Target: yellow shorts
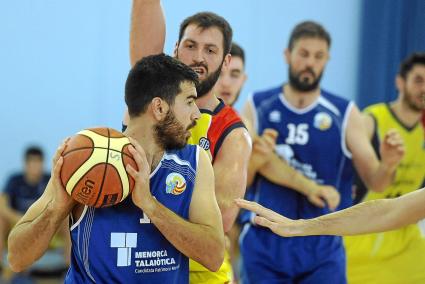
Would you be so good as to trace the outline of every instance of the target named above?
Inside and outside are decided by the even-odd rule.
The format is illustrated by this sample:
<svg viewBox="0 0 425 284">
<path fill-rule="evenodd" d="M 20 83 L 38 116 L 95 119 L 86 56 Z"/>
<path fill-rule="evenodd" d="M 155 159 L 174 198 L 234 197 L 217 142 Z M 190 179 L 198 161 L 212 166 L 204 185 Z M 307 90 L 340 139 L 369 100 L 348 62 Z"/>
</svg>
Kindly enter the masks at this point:
<svg viewBox="0 0 425 284">
<path fill-rule="evenodd" d="M 416 225 L 411 225 L 401 229 L 383 233 L 365 235 L 361 236 L 345 237 L 344 241 L 346 249 L 347 259 L 347 273 L 348 283 L 353 284 L 379 284 L 383 283 L 388 284 L 410 284 L 425 283 L 425 270 L 424 266 L 425 258 L 425 241 Z"/>
<path fill-rule="evenodd" d="M 226 250 L 225 254 L 224 261 L 220 268 L 217 272 L 212 272 L 200 264 L 190 259 L 189 262 L 189 283 L 198 284 L 217 284 L 230 283 L 232 276 L 232 272 L 230 259 L 229 255 Z"/>
</svg>

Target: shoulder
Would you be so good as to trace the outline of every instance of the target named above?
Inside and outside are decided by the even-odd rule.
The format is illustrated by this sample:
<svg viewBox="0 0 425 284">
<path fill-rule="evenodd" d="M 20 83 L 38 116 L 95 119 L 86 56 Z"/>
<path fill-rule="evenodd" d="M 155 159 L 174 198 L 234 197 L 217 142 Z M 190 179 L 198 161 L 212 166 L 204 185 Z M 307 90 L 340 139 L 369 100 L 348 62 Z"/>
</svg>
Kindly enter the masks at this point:
<svg viewBox="0 0 425 284">
<path fill-rule="evenodd" d="M 382 112 L 386 110 L 387 110 L 387 104 L 385 103 L 377 103 L 379 104 L 375 104 L 367 106 L 363 111 L 365 113 L 371 113 L 369 114 L 375 113 Z"/>
<path fill-rule="evenodd" d="M 319 103 L 326 108 L 333 112 L 337 115 L 339 116 L 343 116 L 347 113 L 346 112 L 351 110 L 355 105 L 353 101 L 347 99 L 335 94 L 325 90 L 321 89 L 321 95 L 319 99 Z"/>
<path fill-rule="evenodd" d="M 277 97 L 282 91 L 282 85 L 279 85 L 279 86 L 267 89 L 254 92 L 253 93 L 251 97 L 251 99 L 255 106 L 261 102 L 264 102 Z"/>
</svg>

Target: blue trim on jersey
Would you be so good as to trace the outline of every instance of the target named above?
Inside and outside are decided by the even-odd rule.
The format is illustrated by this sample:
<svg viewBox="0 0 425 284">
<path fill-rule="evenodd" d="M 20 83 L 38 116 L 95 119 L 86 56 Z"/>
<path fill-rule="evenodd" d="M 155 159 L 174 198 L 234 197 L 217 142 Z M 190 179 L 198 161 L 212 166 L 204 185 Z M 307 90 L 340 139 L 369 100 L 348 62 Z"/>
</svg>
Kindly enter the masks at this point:
<svg viewBox="0 0 425 284">
<path fill-rule="evenodd" d="M 188 283 L 188 259 L 169 242 L 132 201 L 130 197 L 116 206 L 101 208 L 86 207 L 81 218 L 72 227 L 71 234 L 72 246 L 71 266 L 64 283 Z M 188 219 L 190 204 L 195 183 L 199 149 L 194 145 L 188 145 L 182 149 L 166 152 L 158 166 L 152 174 L 150 180 L 151 193 L 161 203 L 184 219 Z"/>
</svg>

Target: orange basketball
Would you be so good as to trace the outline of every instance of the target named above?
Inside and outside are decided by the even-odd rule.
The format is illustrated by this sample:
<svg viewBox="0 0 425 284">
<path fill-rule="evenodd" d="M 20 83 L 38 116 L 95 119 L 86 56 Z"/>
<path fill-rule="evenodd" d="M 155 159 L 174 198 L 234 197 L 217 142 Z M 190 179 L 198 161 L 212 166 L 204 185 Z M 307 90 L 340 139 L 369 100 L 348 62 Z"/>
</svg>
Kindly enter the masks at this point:
<svg viewBox="0 0 425 284">
<path fill-rule="evenodd" d="M 101 207 L 112 206 L 124 200 L 132 191 L 134 187 L 134 180 L 127 172 L 125 168 L 128 163 L 136 169 L 138 168 L 128 149 L 130 142 L 128 138 L 122 133 L 110 128 L 93 128 L 83 130 L 79 132 L 69 140 L 63 154 L 63 163 L 60 176 L 63 185 L 70 196 L 77 201 L 88 206 Z"/>
</svg>

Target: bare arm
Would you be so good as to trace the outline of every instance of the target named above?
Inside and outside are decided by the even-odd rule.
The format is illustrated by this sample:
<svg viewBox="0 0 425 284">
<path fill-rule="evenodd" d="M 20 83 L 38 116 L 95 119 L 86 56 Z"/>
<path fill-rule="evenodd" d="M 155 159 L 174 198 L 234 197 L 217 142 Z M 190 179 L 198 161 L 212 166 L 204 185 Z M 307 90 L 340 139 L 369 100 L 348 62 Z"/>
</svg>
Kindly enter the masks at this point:
<svg viewBox="0 0 425 284">
<path fill-rule="evenodd" d="M 369 118 L 363 116 L 354 105 L 349 115 L 347 130 L 347 135 L 346 139 L 348 147 L 352 154 L 354 164 L 360 176 L 370 190 L 381 192 L 393 181 L 395 171 L 400 161 L 404 154 L 403 144 L 397 132 L 389 132 L 381 143 L 380 149 L 382 160 L 379 161 L 371 144 L 369 138 L 371 131 L 370 127 L 374 127 Z"/>
<path fill-rule="evenodd" d="M 137 163 L 139 169 L 142 169 L 138 173 L 130 167 L 126 168 L 130 174 L 136 179 L 136 185 L 132 195 L 133 201 L 135 205 L 142 209 L 160 231 L 177 249 L 190 258 L 200 263 L 211 271 L 217 271 L 223 262 L 224 256 L 224 236 L 219 208 L 218 208 L 214 192 L 214 177 L 212 167 L 209 159 L 206 153 L 202 150 L 200 151 L 198 168 L 195 185 L 189 212 L 189 221 L 185 220 L 161 204 L 150 194 L 149 185 L 149 166 L 142 148 L 132 139 L 132 144 L 136 146 L 137 152 L 130 146 L 130 150 Z"/>
<path fill-rule="evenodd" d="M 4 218 L 11 224 L 16 224 L 18 221 L 22 216 L 20 212 L 15 210 L 9 206 L 9 199 L 7 194 L 1 194 L 0 197 L 0 215 Z"/>
<path fill-rule="evenodd" d="M 328 235 L 354 235 L 381 232 L 395 229 L 418 222 L 421 219 L 425 218 L 425 188 L 416 191 L 394 199 L 382 199 L 365 202 L 338 212 L 307 220 L 292 220 L 280 215 L 253 202 L 238 199 L 237 203 L 240 207 L 250 210 L 258 214 L 254 221 L 258 224 L 269 228 L 274 232 L 282 236 Z"/>
<path fill-rule="evenodd" d="M 273 183 L 290 188 L 306 196 L 310 202 L 319 207 L 324 207 L 326 202 L 332 211 L 339 205 L 340 199 L 340 195 L 334 187 L 325 185 L 320 185 L 304 176 L 304 175 L 293 168 L 285 161 L 278 156 L 274 151 L 275 143 L 270 142 L 271 138 L 267 139 L 267 136 L 274 136 L 275 141 L 278 134 L 270 134 L 271 129 L 266 129 L 260 138 L 254 131 L 249 131 L 254 138 L 254 142 L 252 154 L 249 164 L 247 182 L 250 186 L 256 174 L 259 173 Z M 244 108 L 244 116 L 251 126 L 254 124 L 254 117 L 253 108 L 249 100 Z"/>
<path fill-rule="evenodd" d="M 160 0 L 133 0 L 130 39 L 130 62 L 133 67 L 137 61 L 144 57 L 151 55 L 162 53 L 163 51 L 165 39 L 165 18 L 161 7 Z"/>
<path fill-rule="evenodd" d="M 25 269 L 42 256 L 47 249 L 50 242 L 53 236 L 62 224 L 71 211 L 75 203 L 59 184 L 58 178 L 63 161 L 63 159 L 59 157 L 64 148 L 64 143 L 56 153 L 54 160 L 54 167 L 51 178 L 42 196 L 30 207 L 22 218 L 11 231 L 8 238 L 8 261 L 13 271 L 18 272 Z"/>
<path fill-rule="evenodd" d="M 217 200 L 223 220 L 224 232 L 228 232 L 231 228 L 237 216 L 239 209 L 234 202 L 234 199 L 243 197 L 245 193 L 247 177 L 247 170 L 251 149 L 251 140 L 246 129 L 242 128 L 237 128 L 229 133 L 223 143 L 216 157 L 213 165 L 215 178 L 215 189 Z"/>
</svg>

